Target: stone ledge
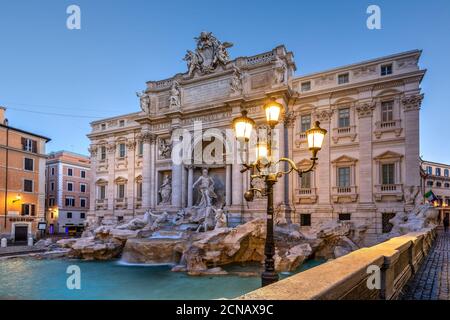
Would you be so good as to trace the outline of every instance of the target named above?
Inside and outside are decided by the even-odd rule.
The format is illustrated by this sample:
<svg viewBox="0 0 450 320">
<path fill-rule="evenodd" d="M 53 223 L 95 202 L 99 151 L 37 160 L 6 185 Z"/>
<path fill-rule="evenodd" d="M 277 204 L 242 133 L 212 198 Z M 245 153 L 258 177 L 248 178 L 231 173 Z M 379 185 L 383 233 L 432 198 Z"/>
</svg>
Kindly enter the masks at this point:
<svg viewBox="0 0 450 320">
<path fill-rule="evenodd" d="M 428 252 L 436 235 L 436 229 L 425 229 L 424 231 L 411 233 L 391 239 L 383 243 L 367 248 L 360 249 L 349 254 L 293 276 L 266 287 L 258 289 L 237 298 L 241 300 L 328 300 L 351 299 L 355 300 L 390 299 L 397 299 L 403 287 L 412 276 Z M 367 271 L 369 266 L 378 266 L 381 270 L 381 289 L 370 290 L 366 284 L 370 275 Z"/>
</svg>

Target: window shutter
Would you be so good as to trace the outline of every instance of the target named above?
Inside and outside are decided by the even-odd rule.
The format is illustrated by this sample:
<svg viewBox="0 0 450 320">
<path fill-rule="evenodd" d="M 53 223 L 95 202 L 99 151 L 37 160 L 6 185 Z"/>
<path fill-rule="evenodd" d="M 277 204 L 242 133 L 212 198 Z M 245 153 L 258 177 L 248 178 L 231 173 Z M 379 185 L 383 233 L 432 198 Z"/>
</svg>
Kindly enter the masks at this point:
<svg viewBox="0 0 450 320">
<path fill-rule="evenodd" d="M 26 138 L 23 137 L 21 138 L 22 150 L 26 150 L 26 140 L 27 142 Z"/>
<path fill-rule="evenodd" d="M 35 206 L 33 203 L 31 206 L 31 216 L 35 216 Z"/>
<path fill-rule="evenodd" d="M 37 141 L 33 140 L 32 143 L 32 151 L 33 153 L 37 153 Z"/>
<path fill-rule="evenodd" d="M 24 215 L 25 215 L 25 211 L 26 207 L 25 206 L 27 205 L 23 204 L 21 206 L 21 214 Z"/>
</svg>

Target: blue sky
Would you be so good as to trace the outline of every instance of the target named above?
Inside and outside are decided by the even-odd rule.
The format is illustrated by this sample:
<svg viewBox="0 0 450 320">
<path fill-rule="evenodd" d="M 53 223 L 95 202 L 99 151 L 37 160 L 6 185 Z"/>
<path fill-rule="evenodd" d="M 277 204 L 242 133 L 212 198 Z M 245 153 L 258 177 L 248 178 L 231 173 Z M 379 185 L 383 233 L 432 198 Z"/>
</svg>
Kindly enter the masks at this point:
<svg viewBox="0 0 450 320">
<path fill-rule="evenodd" d="M 448 76 L 450 72 L 450 0 L 411 1 L 369 1 L 357 0 L 335 1 L 206 1 L 160 1 L 52 0 L 40 1 L 0 0 L 0 104 L 8 107 L 7 115 L 11 125 L 50 137 L 48 151 L 64 149 L 86 154 L 89 142 L 85 135 L 90 131 L 89 122 L 98 118 L 138 111 L 140 106 L 134 92 L 144 89 L 145 81 L 162 79 L 187 69 L 182 59 L 186 50 L 194 47 L 193 37 L 203 30 L 212 31 L 220 40 L 233 42 L 234 46 L 230 51 L 231 56 L 250 55 L 270 50 L 281 43 L 294 53 L 300 75 L 413 49 L 424 49 L 420 65 L 429 70 L 422 84 L 425 97 L 421 113 L 421 155 L 433 161 L 450 163 L 449 131 L 450 109 L 450 90 Z M 371 4 L 380 5 L 382 15 L 382 30 L 369 30 L 366 26 L 366 9 Z M 81 30 L 67 30 L 66 25 L 66 9 L 71 3 L 81 6 Z"/>
</svg>

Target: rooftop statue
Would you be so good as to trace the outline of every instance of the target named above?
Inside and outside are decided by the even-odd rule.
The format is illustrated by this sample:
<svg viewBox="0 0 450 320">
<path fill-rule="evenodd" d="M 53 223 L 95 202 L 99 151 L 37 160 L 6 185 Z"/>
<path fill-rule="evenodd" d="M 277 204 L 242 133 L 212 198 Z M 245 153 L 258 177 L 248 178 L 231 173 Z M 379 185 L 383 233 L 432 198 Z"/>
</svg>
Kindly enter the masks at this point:
<svg viewBox="0 0 450 320">
<path fill-rule="evenodd" d="M 202 32 L 199 36 L 194 38 L 197 42 L 197 46 L 195 52 L 188 50 L 183 60 L 187 62 L 188 71 L 188 75 L 192 76 L 196 70 L 202 74 L 207 74 L 213 72 L 218 65 L 226 65 L 229 60 L 229 56 L 227 48 L 234 46 L 229 42 L 221 42 L 210 32 Z"/>
</svg>

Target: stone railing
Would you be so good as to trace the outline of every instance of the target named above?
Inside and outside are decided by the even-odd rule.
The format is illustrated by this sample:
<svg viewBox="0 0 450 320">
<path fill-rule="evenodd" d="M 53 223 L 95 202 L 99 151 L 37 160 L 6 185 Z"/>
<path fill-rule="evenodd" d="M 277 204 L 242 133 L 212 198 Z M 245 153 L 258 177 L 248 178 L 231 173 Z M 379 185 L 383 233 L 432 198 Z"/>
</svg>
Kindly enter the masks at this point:
<svg viewBox="0 0 450 320">
<path fill-rule="evenodd" d="M 394 132 L 397 137 L 401 135 L 402 129 L 401 124 L 401 120 L 391 120 L 393 121 L 388 121 L 382 122 L 380 121 L 376 122 L 374 133 L 377 139 L 381 137 L 383 133 L 388 132 Z"/>
<path fill-rule="evenodd" d="M 339 258 L 285 279 L 273 284 L 246 294 L 238 298 L 245 300 L 390 300 L 399 298 L 403 288 L 409 279 L 413 276 L 428 253 L 436 236 L 436 230 L 431 228 L 391 239 L 375 246 L 358 250 Z M 373 280 L 375 276 L 379 279 L 379 287 Z"/>
<path fill-rule="evenodd" d="M 391 196 L 396 197 L 396 200 L 401 201 L 403 198 L 403 185 L 401 184 L 383 184 L 381 185 L 375 185 L 375 190 L 374 194 L 377 201 L 381 201 L 383 197 L 384 196 Z"/>
</svg>

